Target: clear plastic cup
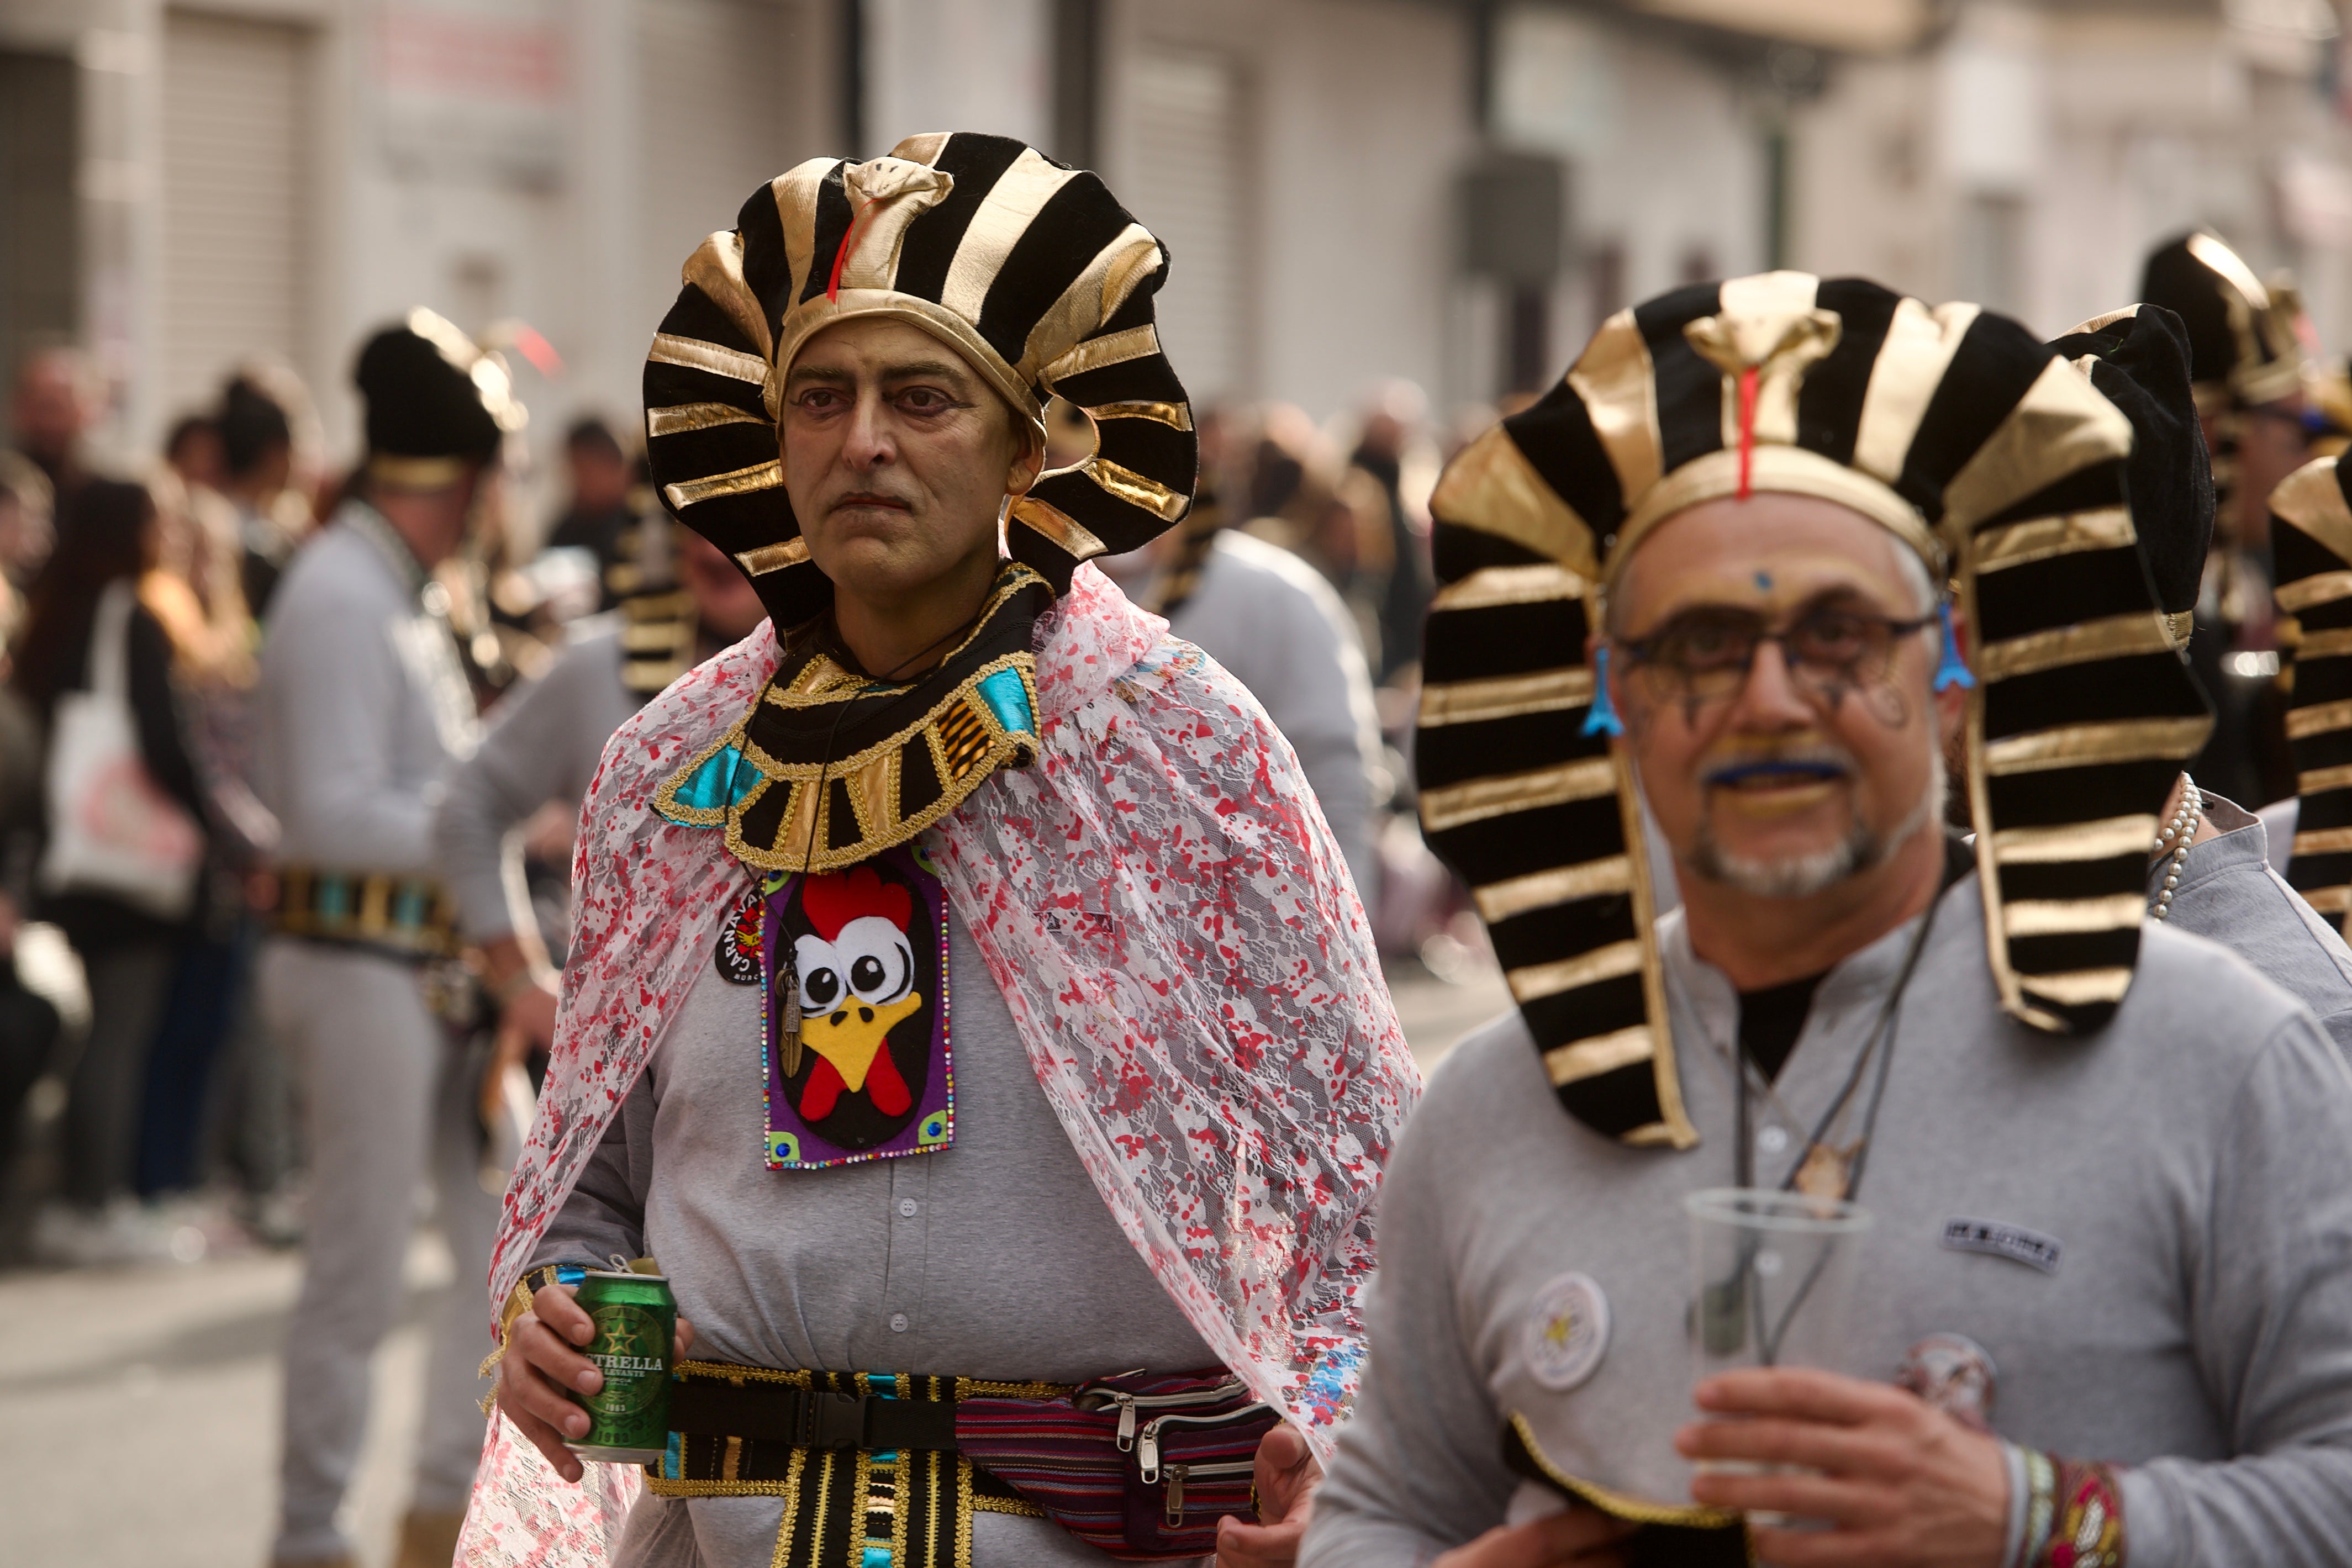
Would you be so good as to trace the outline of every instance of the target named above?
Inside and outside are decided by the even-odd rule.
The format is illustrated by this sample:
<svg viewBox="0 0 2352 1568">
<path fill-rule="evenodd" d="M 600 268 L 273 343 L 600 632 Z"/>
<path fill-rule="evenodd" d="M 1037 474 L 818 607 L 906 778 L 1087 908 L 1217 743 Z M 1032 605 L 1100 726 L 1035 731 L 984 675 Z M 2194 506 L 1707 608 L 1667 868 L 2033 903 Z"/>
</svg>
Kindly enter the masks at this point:
<svg viewBox="0 0 2352 1568">
<path fill-rule="evenodd" d="M 1690 1327 L 1694 1384 L 1722 1372 L 1753 1366 L 1804 1366 L 1842 1373 L 1862 1372 L 1851 1363 L 1852 1313 L 1871 1215 L 1855 1204 L 1769 1189 L 1714 1187 L 1686 1195 L 1693 1272 Z M 1748 1473 L 1795 1469 L 1718 1461 L 1701 1463 L 1701 1469 Z M 1779 1516 L 1750 1514 L 1758 1523 L 1790 1523 Z"/>
</svg>

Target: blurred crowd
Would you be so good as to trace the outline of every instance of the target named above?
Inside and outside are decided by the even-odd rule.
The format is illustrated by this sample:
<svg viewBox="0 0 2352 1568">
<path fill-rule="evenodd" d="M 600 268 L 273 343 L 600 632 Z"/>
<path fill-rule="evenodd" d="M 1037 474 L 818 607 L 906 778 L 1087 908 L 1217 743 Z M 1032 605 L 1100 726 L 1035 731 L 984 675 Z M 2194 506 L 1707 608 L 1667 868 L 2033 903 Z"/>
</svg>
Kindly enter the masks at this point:
<svg viewBox="0 0 2352 1568">
<path fill-rule="evenodd" d="M 272 872 L 279 828 L 257 786 L 257 675 L 274 590 L 292 558 L 335 514 L 350 477 L 333 468 L 307 390 L 284 365 L 255 361 L 228 377 L 210 405 L 177 418 L 153 460 L 126 474 L 91 458 L 87 439 L 107 414 L 104 379 L 78 350 L 56 346 L 14 366 L 10 410 L 16 449 L 0 453 L 0 1260 L 75 1265 L 200 1257 L 226 1247 L 297 1244 L 302 1232 L 301 1062 L 268 1028 L 254 994 L 256 960 L 281 891 Z M 1285 403 L 1205 411 L 1200 499 L 1187 525 L 1104 570 L 1251 685 L 1299 754 L 1378 925 L 1384 955 L 1454 979 L 1475 965 L 1484 939 L 1452 880 L 1421 843 L 1405 755 L 1418 692 L 1420 625 L 1433 590 L 1427 497 L 1444 460 L 1496 415 L 1481 408 L 1440 427 L 1418 388 L 1401 381 L 1372 388 L 1355 411 L 1324 423 Z M 659 510 L 631 434 L 587 416 L 563 433 L 555 515 L 525 520 L 505 501 L 478 507 L 463 549 L 436 569 L 478 709 L 488 718 L 573 642 L 619 617 Z M 512 875 L 548 952 L 562 956 L 573 802 L 554 800 L 511 837 Z M 137 821 L 146 841 L 135 875 L 84 876 L 70 851 L 76 811 Z M 92 781 L 89 737 L 125 723 L 140 766 Z M 1083 414 L 1056 403 L 1052 461 L 1076 461 L 1092 442 Z M 485 1130 L 485 1184 L 501 1180 L 493 1132 Z M 484 987 L 484 1060 L 499 1018 Z"/>
</svg>

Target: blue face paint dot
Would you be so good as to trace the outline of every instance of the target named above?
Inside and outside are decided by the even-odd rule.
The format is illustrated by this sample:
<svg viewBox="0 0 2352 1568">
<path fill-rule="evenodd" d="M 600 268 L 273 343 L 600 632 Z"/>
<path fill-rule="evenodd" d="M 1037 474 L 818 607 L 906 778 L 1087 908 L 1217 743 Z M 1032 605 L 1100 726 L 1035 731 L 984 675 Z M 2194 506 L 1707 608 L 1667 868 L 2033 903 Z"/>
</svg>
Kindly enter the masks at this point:
<svg viewBox="0 0 2352 1568">
<path fill-rule="evenodd" d="M 1769 592 L 1773 584 L 1769 574 L 1762 571 L 1757 571 L 1754 576 L 1755 586 L 1760 591 Z"/>
</svg>

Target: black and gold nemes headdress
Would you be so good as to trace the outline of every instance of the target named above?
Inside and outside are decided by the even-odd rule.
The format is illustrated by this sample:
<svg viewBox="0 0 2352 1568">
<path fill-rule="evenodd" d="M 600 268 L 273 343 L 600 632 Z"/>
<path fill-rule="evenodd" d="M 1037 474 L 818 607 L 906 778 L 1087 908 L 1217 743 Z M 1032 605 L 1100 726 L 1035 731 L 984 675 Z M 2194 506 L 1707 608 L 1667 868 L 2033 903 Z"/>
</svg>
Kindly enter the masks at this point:
<svg viewBox="0 0 2352 1568">
<path fill-rule="evenodd" d="M 2240 256 L 2221 239 L 2208 232 L 2196 230 L 2160 246 L 2147 260 L 2140 291 L 2142 301 L 2168 308 L 2183 319 L 2192 351 L 2192 373 L 2201 406 L 2209 413 L 2275 402 L 2299 392 L 2303 382 L 2303 354 L 2294 334 L 2291 304 L 2275 298 Z"/>
<path fill-rule="evenodd" d="M 2134 972 L 2156 815 L 2181 763 L 2201 745 L 2210 722 L 2148 591 L 2123 487 L 2132 427 L 2089 382 L 2017 324 L 1963 303 L 1932 307 L 1865 281 L 1782 272 L 1682 288 L 1612 318 L 1547 398 L 1475 441 L 1450 465 L 1433 499 L 1439 590 L 1427 627 L 1417 760 L 1423 828 L 1432 844 L 1467 881 L 1562 1105 L 1586 1124 L 1631 1143 L 1688 1146 L 1697 1136 L 1682 1109 L 1652 927 L 1654 906 L 1629 762 L 1604 735 L 1585 733 L 1595 685 L 1583 649 L 1611 586 L 1650 528 L 1688 506 L 1753 490 L 1792 492 L 1837 501 L 1878 522 L 1919 554 L 1937 582 L 1951 576 L 1977 641 L 1969 778 L 1993 977 L 2007 1011 L 2052 1034 L 2095 1029 L 2114 1012 Z"/>
<path fill-rule="evenodd" d="M 2294 622 L 2294 634 L 2281 638 L 2293 651 L 2293 689 L 2286 724 L 2300 805 L 2287 880 L 2315 909 L 2352 930 L 2352 506 L 2340 457 L 2326 456 L 2307 464 L 2280 484 L 2269 499 L 2277 586 L 2273 591 L 2278 612 Z"/>
<path fill-rule="evenodd" d="M 810 559 L 784 488 L 777 436 L 784 378 L 807 339 L 834 321 L 881 315 L 910 320 L 956 350 L 1042 437 L 1044 405 L 1055 393 L 1087 412 L 1096 425 L 1097 448 L 1077 465 L 1046 473 L 1010 507 L 1010 552 L 1061 593 L 1081 560 L 1135 549 L 1185 517 L 1194 479 L 1198 447 L 1185 392 L 1159 346 L 1152 301 L 1167 273 L 1166 249 L 1113 198 L 1097 175 L 1058 164 L 1013 139 L 969 133 L 911 136 L 882 159 L 805 162 L 751 193 L 731 231 L 711 235 L 684 265 L 684 287 L 653 342 L 644 379 L 649 458 L 663 497 L 680 518 L 738 560 L 781 627 L 805 622 L 831 603 L 832 586 Z"/>
</svg>

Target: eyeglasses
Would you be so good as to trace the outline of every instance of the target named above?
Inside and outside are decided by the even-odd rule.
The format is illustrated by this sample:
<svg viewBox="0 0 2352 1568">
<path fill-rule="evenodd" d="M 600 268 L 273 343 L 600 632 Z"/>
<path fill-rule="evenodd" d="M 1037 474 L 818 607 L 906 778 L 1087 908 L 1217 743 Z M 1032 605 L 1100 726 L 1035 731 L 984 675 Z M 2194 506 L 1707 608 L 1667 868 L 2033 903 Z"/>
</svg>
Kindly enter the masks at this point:
<svg viewBox="0 0 2352 1568">
<path fill-rule="evenodd" d="M 1759 644 L 1768 641 L 1780 643 L 1794 685 L 1811 699 L 1832 704 L 1848 690 L 1884 683 L 1899 643 L 1934 623 L 1934 617 L 1899 620 L 1833 605 L 1807 608 L 1779 630 L 1768 630 L 1760 615 L 1730 608 L 1704 608 L 1686 612 L 1647 638 L 1614 640 L 1624 655 L 1628 677 L 1644 682 L 1653 699 L 1709 703 L 1732 697 L 1745 687 Z"/>
</svg>

